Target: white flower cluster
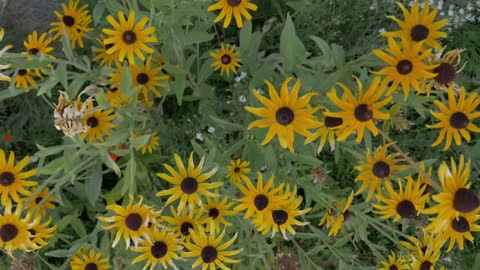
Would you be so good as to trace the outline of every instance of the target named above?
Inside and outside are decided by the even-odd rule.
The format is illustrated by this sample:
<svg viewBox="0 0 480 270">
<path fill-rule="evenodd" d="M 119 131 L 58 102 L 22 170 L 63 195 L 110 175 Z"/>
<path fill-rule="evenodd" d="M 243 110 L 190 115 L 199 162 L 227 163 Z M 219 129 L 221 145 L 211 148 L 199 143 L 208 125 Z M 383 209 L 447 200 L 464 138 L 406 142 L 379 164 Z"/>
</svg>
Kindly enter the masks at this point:
<svg viewBox="0 0 480 270">
<path fill-rule="evenodd" d="M 457 4 L 457 1 L 439 0 L 429 0 L 428 2 L 431 7 L 436 7 L 440 11 L 439 15 L 448 17 L 448 28 L 457 28 L 461 27 L 464 23 L 474 23 L 480 21 L 480 0 L 471 0 L 462 4 Z M 410 1 L 408 6 L 412 7 L 415 1 Z M 426 2 L 425 0 L 424 2 L 420 4 L 420 7 L 423 8 Z"/>
</svg>

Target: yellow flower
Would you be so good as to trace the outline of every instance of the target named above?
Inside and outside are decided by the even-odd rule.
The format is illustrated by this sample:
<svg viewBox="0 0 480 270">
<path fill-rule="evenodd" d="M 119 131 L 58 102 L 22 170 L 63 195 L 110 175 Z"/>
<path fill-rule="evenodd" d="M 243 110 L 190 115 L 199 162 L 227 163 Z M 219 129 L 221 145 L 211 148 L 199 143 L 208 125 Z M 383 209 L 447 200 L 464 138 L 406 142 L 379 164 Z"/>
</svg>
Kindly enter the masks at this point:
<svg viewBox="0 0 480 270">
<path fill-rule="evenodd" d="M 425 252 L 413 257 L 413 261 L 411 264 L 409 269 L 418 270 L 433 270 L 435 269 L 435 265 L 438 260 L 440 257 L 440 248 L 436 249 L 433 247 L 429 247 Z"/>
<path fill-rule="evenodd" d="M 328 209 L 326 213 L 322 218 L 318 226 L 325 224 L 325 228 L 330 228 L 328 236 L 336 236 L 342 227 L 343 223 L 350 219 L 350 214 L 349 209 L 353 201 L 354 194 L 352 190 L 348 198 L 339 200 L 335 205 L 335 209 Z"/>
<path fill-rule="evenodd" d="M 150 134 L 150 138 L 149 140 L 141 149 L 142 154 L 145 154 L 147 150 L 151 155 L 153 151 L 157 149 L 159 145 L 158 140 L 159 142 L 159 137 L 157 136 L 157 132 L 153 132 L 155 133 Z"/>
<path fill-rule="evenodd" d="M 92 248 L 88 253 L 88 248 L 84 247 L 75 254 L 72 258 L 70 262 L 70 267 L 74 270 L 88 270 L 92 269 L 99 270 L 106 270 L 111 268 L 111 266 L 108 262 L 108 258 L 102 258 L 103 254 L 99 252 L 95 252 Z"/>
<path fill-rule="evenodd" d="M 11 78 L 2 73 L 0 73 L 0 81 L 4 81 L 9 82 L 11 81 Z M 8 45 L 6 46 L 0 50 L 0 59 L 4 53 L 8 50 L 13 47 L 12 45 Z M 10 67 L 12 65 L 8 64 L 0 64 L 0 71 L 4 70 Z M 2 41 L 4 36 L 5 32 L 3 28 L 0 28 L 0 41 Z"/>
<path fill-rule="evenodd" d="M 396 158 L 401 155 L 397 153 L 387 155 L 387 149 L 390 144 L 388 144 L 377 148 L 373 154 L 371 152 L 368 148 L 367 157 L 367 163 L 362 165 L 356 166 L 355 168 L 359 173 L 354 182 L 362 181 L 362 185 L 356 193 L 356 195 L 360 194 L 368 188 L 369 190 L 366 200 L 369 201 L 375 192 L 381 193 L 382 182 L 388 182 L 398 172 L 409 168 L 405 165 L 399 165 L 397 164 L 400 160 Z"/>
<path fill-rule="evenodd" d="M 14 79 L 15 83 L 15 87 L 19 88 L 22 87 L 26 89 L 30 87 L 37 87 L 37 85 L 35 81 L 33 76 L 37 76 L 40 75 L 41 77 L 41 74 L 31 69 L 19 69 L 16 74 Z"/>
<path fill-rule="evenodd" d="M 240 184 L 241 180 L 245 181 L 249 180 L 247 175 L 251 172 L 251 169 L 249 168 L 248 167 L 250 163 L 249 161 L 242 161 L 239 159 L 235 160 L 237 161 L 230 160 L 230 164 L 227 168 L 229 173 L 228 173 L 226 177 L 232 182 L 236 184 Z"/>
<path fill-rule="evenodd" d="M 127 249 L 130 245 L 130 241 L 134 242 L 136 247 L 142 237 L 148 237 L 149 225 L 157 223 L 157 218 L 160 214 L 160 211 L 156 212 L 149 207 L 142 204 L 143 200 L 141 195 L 138 204 L 133 204 L 133 195 L 131 195 L 129 204 L 125 207 L 119 205 L 113 204 L 107 206 L 106 209 L 114 212 L 115 216 L 105 217 L 98 217 L 99 220 L 108 223 L 114 223 L 103 227 L 103 229 L 108 230 L 118 228 L 112 247 L 115 247 L 122 236 L 124 238 Z"/>
<path fill-rule="evenodd" d="M 91 144 L 97 139 L 100 142 L 104 142 L 103 136 L 111 136 L 110 128 L 116 128 L 116 124 L 111 123 L 116 117 L 116 116 L 112 109 L 105 110 L 98 110 L 98 109 L 90 113 L 83 116 L 83 126 L 90 126 L 86 131 L 82 133 L 82 139 L 88 138 L 88 143 Z M 91 100 L 88 104 L 88 108 L 89 110 L 93 109 L 93 103 Z"/>
<path fill-rule="evenodd" d="M 178 239 L 173 234 L 169 233 L 164 229 L 159 230 L 156 226 L 154 229 L 149 231 L 149 241 L 142 239 L 140 241 L 140 246 L 131 248 L 134 252 L 138 252 L 143 253 L 134 259 L 131 264 L 134 264 L 146 260 L 146 263 L 143 269 L 146 270 L 150 265 L 150 270 L 154 270 L 157 264 L 161 264 L 163 268 L 168 269 L 167 264 L 176 270 L 176 267 L 173 260 L 179 260 L 178 252 L 183 248 L 179 243 Z"/>
<path fill-rule="evenodd" d="M 382 264 L 383 267 L 378 269 L 379 270 L 394 270 L 392 269 L 401 270 L 408 270 L 410 269 L 404 258 L 400 256 L 397 259 L 395 252 L 391 251 L 391 255 L 388 256 L 388 261 L 381 261 L 380 264 Z"/>
<path fill-rule="evenodd" d="M 432 125 L 427 125 L 428 128 L 441 128 L 439 136 L 432 146 L 437 146 L 445 140 L 444 152 L 450 148 L 452 141 L 452 137 L 454 140 L 456 145 L 460 145 L 462 142 L 462 137 L 468 142 L 470 142 L 471 138 L 469 131 L 480 133 L 480 128 L 472 122 L 480 116 L 480 112 L 474 112 L 480 103 L 477 93 L 473 92 L 466 97 L 465 89 L 462 87 L 460 92 L 460 96 L 457 103 L 455 96 L 455 92 L 451 86 L 448 91 L 448 107 L 439 100 L 435 100 L 434 102 L 441 112 L 431 112 L 432 116 L 441 121 Z"/>
<path fill-rule="evenodd" d="M 193 157 L 193 151 L 190 155 L 188 162 L 188 168 L 185 167 L 179 155 L 174 153 L 174 156 L 178 170 L 178 172 L 173 169 L 170 165 L 166 164 L 162 165 L 169 171 L 170 175 L 163 173 L 158 173 L 157 176 L 176 186 L 156 193 L 156 196 L 165 196 L 170 195 L 170 196 L 165 204 L 165 206 L 179 199 L 181 200 L 177 208 L 177 212 L 181 213 L 187 205 L 191 207 L 195 204 L 202 205 L 202 200 L 200 195 L 209 196 L 219 196 L 209 191 L 210 190 L 219 187 L 224 184 L 220 182 L 208 183 L 205 182 L 216 173 L 217 168 L 214 168 L 207 173 L 201 173 L 204 165 L 205 158 L 203 156 L 197 168 L 195 168 Z"/>
<path fill-rule="evenodd" d="M 34 169 L 23 172 L 22 171 L 27 165 L 29 162 L 29 157 L 25 156 L 16 166 L 15 163 L 15 156 L 13 152 L 10 152 L 7 162 L 5 152 L 0 148 L 0 184 L 1 204 L 4 206 L 10 204 L 12 200 L 15 202 L 20 202 L 19 193 L 25 196 L 29 196 L 33 194 L 24 187 L 30 187 L 35 186 L 39 183 L 31 181 L 27 181 L 26 179 L 36 174 L 38 169 Z"/>
<path fill-rule="evenodd" d="M 24 45 L 26 49 L 26 51 L 21 54 L 28 55 L 36 55 L 39 53 L 43 54 L 45 57 L 54 58 L 53 56 L 49 54 L 55 48 L 49 46 L 52 41 L 52 38 L 46 38 L 47 34 L 48 33 L 43 33 L 39 38 L 37 31 L 32 32 L 34 33 L 28 35 L 27 40 L 28 41 L 24 41 Z"/>
<path fill-rule="evenodd" d="M 210 53 L 210 56 L 217 60 L 211 65 L 216 70 L 220 69 L 220 75 L 223 75 L 224 71 L 226 74 L 228 78 L 231 70 L 235 74 L 237 74 L 236 68 L 240 66 L 240 58 L 238 57 L 239 51 L 235 52 L 235 45 L 226 44 L 226 47 L 222 41 L 221 45 L 221 49 Z"/>
<path fill-rule="evenodd" d="M 146 43 L 150 43 L 157 42 L 157 38 L 151 36 L 155 31 L 155 27 L 144 28 L 148 21 L 148 17 L 143 17 L 139 22 L 135 24 L 135 10 L 130 10 L 127 21 L 123 12 L 118 12 L 119 21 L 117 22 L 112 15 L 107 15 L 107 21 L 111 24 L 114 29 L 103 29 L 102 32 L 110 36 L 103 40 L 105 45 L 110 44 L 114 45 L 106 51 L 108 54 L 112 54 L 118 51 L 119 62 L 122 62 L 127 57 L 130 64 L 135 64 L 134 55 L 137 55 L 140 60 L 145 60 L 143 53 L 152 54 L 154 50 L 146 45 Z"/>
<path fill-rule="evenodd" d="M 182 211 L 181 213 L 176 211 L 173 207 L 170 207 L 171 211 L 172 217 L 168 216 L 162 216 L 162 219 L 167 222 L 170 226 L 166 230 L 173 233 L 178 238 L 185 242 L 189 241 L 191 237 L 191 233 L 197 231 L 201 228 L 202 220 L 202 212 L 200 209 L 196 209 L 192 206 L 193 207 L 187 207 L 187 210 Z"/>
<path fill-rule="evenodd" d="M 388 16 L 388 18 L 392 19 L 400 26 L 401 30 L 390 32 L 385 32 L 381 35 L 391 38 L 401 38 L 405 39 L 409 42 L 424 42 L 425 45 L 440 50 L 441 46 L 438 39 L 447 37 L 446 32 L 440 32 L 440 29 L 447 24 L 447 19 L 439 20 L 441 21 L 434 22 L 438 10 L 435 7 L 430 14 L 429 11 L 429 3 L 425 1 L 425 6 L 421 12 L 419 10 L 419 2 L 414 3 L 410 12 L 404 7 L 401 3 L 397 2 L 404 15 L 404 22 L 392 16 Z"/>
<path fill-rule="evenodd" d="M 225 195 L 221 201 L 220 201 L 219 197 L 210 198 L 212 197 L 207 197 L 207 203 L 202 206 L 202 210 L 207 213 L 207 216 L 202 219 L 200 223 L 203 224 L 209 224 L 211 220 L 214 222 L 215 228 L 217 232 L 221 230 L 221 225 L 228 227 L 232 225 L 230 222 L 226 221 L 226 217 L 234 215 L 238 213 L 238 210 L 229 210 L 234 206 L 233 202 L 229 202 L 229 197 Z M 218 195 L 218 190 L 216 192 Z"/>
<path fill-rule="evenodd" d="M 422 49 L 423 42 L 415 43 L 409 43 L 404 39 L 401 40 L 401 47 L 393 38 L 389 38 L 388 41 L 389 46 L 388 50 L 390 54 L 384 52 L 379 50 L 373 50 L 374 54 L 388 65 L 378 72 L 372 72 L 372 73 L 386 76 L 381 84 L 386 85 L 391 83 L 387 95 L 397 92 L 399 84 L 403 90 L 404 96 L 404 100 L 407 100 L 410 92 L 410 88 L 413 87 L 418 92 L 422 92 L 421 83 L 425 78 L 433 78 L 437 76 L 437 74 L 430 72 L 437 66 L 433 65 L 428 65 L 423 62 L 431 55 L 431 49 L 425 50 Z"/>
<path fill-rule="evenodd" d="M 432 88 L 439 90 L 447 91 L 452 86 L 456 93 L 460 92 L 460 86 L 457 85 L 455 81 L 456 77 L 456 74 L 461 72 L 465 66 L 466 62 L 462 65 L 461 57 L 461 53 L 465 51 L 465 49 L 456 49 L 445 52 L 445 47 L 437 53 L 430 56 L 427 60 L 429 65 L 436 66 L 431 72 L 437 75 L 433 78 L 426 78 L 423 86 L 421 87 L 422 93 L 424 88 L 427 95 L 429 96 L 431 92 Z"/>
<path fill-rule="evenodd" d="M 29 217 L 22 218 L 22 204 L 17 204 L 14 212 L 12 214 L 12 204 L 11 203 L 4 205 L 4 211 L 3 215 L 0 215 L 0 247 L 7 251 L 12 256 L 12 252 L 19 249 L 25 251 L 29 251 L 34 250 L 39 248 L 30 239 L 32 236 L 29 230 L 29 224 L 30 222 Z"/>
<path fill-rule="evenodd" d="M 102 33 L 99 40 L 98 38 L 97 41 L 100 45 L 102 47 L 92 49 L 96 54 L 96 55 L 93 60 L 94 61 L 100 61 L 100 66 L 102 66 L 106 65 L 110 67 L 111 67 L 113 63 L 117 63 L 119 56 L 119 51 L 115 51 L 114 53 L 107 53 L 108 50 L 113 47 L 114 44 L 111 43 L 105 44 L 104 39 L 105 41 L 105 37 Z"/>
<path fill-rule="evenodd" d="M 271 141 L 276 135 L 282 148 L 288 148 L 290 152 L 294 152 L 294 146 L 295 132 L 307 138 L 314 136 L 307 130 L 319 127 L 321 124 L 313 114 L 321 107 L 311 108 L 308 104 L 310 100 L 316 93 L 312 92 L 298 98 L 301 83 L 298 79 L 289 94 L 288 84 L 293 79 L 290 77 L 283 82 L 279 96 L 275 88 L 270 81 L 264 81 L 268 85 L 270 100 L 264 97 L 255 90 L 252 92 L 258 100 L 266 107 L 262 108 L 257 108 L 246 106 L 245 108 L 247 111 L 264 118 L 264 119 L 254 121 L 247 126 L 249 130 L 255 127 L 264 128 L 269 127 L 268 133 L 261 144 L 264 145 Z"/>
<path fill-rule="evenodd" d="M 234 260 L 229 257 L 239 254 L 242 251 L 239 249 L 228 251 L 226 249 L 231 246 L 236 239 L 238 235 L 237 233 L 229 240 L 223 243 L 222 242 L 226 232 L 224 229 L 221 234 L 217 236 L 212 222 L 210 225 L 209 234 L 207 237 L 204 229 L 200 227 L 199 232 L 192 232 L 192 240 L 183 244 L 190 251 L 182 253 L 182 257 L 188 258 L 193 257 L 197 258 L 191 268 L 196 268 L 197 266 L 202 265 L 202 270 L 209 268 L 213 270 L 218 267 L 224 270 L 231 269 L 223 263 L 239 263 L 241 260 Z"/>
<path fill-rule="evenodd" d="M 55 197 L 52 195 L 48 195 L 50 191 L 48 187 L 46 187 L 34 197 L 33 198 L 29 197 L 25 197 L 20 200 L 25 206 L 26 210 L 31 212 L 38 211 L 41 215 L 41 216 L 45 217 L 47 213 L 47 209 L 54 209 L 55 207 L 56 206 L 51 203 L 55 201 Z M 35 187 L 31 189 L 33 194 L 37 188 Z M 25 204 L 29 199 L 30 201 L 29 203 L 25 205 Z"/>
<path fill-rule="evenodd" d="M 55 40 L 61 36 L 65 30 L 69 39 L 72 43 L 72 48 L 75 48 L 77 42 L 82 49 L 83 47 L 83 37 L 85 32 L 90 32 L 94 29 L 87 26 L 92 22 L 92 18 L 89 14 L 87 9 L 89 5 L 86 4 L 78 8 L 79 0 L 73 1 L 74 0 L 69 0 L 68 6 L 62 3 L 63 14 L 57 11 L 54 12 L 59 21 L 51 23 L 53 27 L 49 32 L 55 33 L 54 38 Z"/>
<path fill-rule="evenodd" d="M 47 222 L 41 223 L 43 217 L 39 215 L 34 215 L 31 219 L 29 223 L 28 230 L 31 236 L 30 241 L 34 243 L 35 247 L 34 250 L 39 249 L 47 245 L 48 245 L 48 240 L 54 236 L 57 226 L 50 226 L 51 220 L 51 216 Z"/>
<path fill-rule="evenodd" d="M 319 128 L 315 132 L 312 137 L 305 140 L 305 145 L 319 138 L 320 140 L 319 146 L 317 152 L 320 153 L 324 146 L 327 141 L 328 140 L 331 151 L 335 151 L 335 137 L 338 137 L 344 127 L 342 118 L 327 116 L 323 115 L 322 119 L 321 119 Z"/>
<path fill-rule="evenodd" d="M 237 24 L 238 29 L 243 27 L 242 14 L 249 22 L 252 18 L 248 11 L 249 10 L 257 11 L 257 6 L 249 1 L 251 0 L 218 0 L 218 2 L 208 7 L 208 11 L 219 10 L 221 9 L 221 11 L 214 21 L 216 23 L 220 21 L 225 18 L 223 26 L 226 29 L 230 24 L 233 16 Z"/>
<path fill-rule="evenodd" d="M 422 239 L 411 236 L 407 237 L 408 241 L 399 241 L 401 245 L 402 245 L 408 249 L 415 257 L 420 257 L 429 249 L 431 249 L 440 250 L 443 244 L 439 240 L 436 236 L 422 228 L 422 232 L 423 236 Z"/>
<path fill-rule="evenodd" d="M 380 85 L 380 78 L 376 76 L 366 93 L 363 92 L 363 86 L 359 79 L 355 77 L 358 87 L 359 95 L 358 99 L 354 97 L 350 89 L 342 83 L 337 83 L 344 91 L 344 95 L 347 100 L 338 98 L 335 88 L 327 94 L 328 98 L 335 104 L 340 107 L 343 111 L 339 112 L 324 112 L 324 116 L 341 118 L 345 126 L 342 130 L 341 135 L 337 137 L 338 142 L 344 140 L 355 131 L 357 131 L 357 136 L 356 141 L 360 142 L 364 136 L 365 128 L 371 131 L 374 136 L 378 135 L 378 130 L 375 124 L 374 120 L 385 120 L 390 119 L 390 115 L 379 110 L 392 101 L 392 97 L 390 96 L 386 97 L 383 101 L 378 101 L 384 92 L 387 85 Z"/>
</svg>

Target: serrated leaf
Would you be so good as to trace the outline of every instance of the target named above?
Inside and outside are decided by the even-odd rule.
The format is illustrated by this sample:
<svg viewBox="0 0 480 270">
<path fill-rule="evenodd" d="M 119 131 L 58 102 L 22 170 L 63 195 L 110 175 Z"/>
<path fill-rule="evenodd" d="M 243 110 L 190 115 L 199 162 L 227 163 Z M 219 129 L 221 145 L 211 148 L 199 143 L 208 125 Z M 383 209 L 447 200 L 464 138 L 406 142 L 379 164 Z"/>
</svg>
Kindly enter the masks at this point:
<svg viewBox="0 0 480 270">
<path fill-rule="evenodd" d="M 86 181 L 85 182 L 85 188 L 86 196 L 89 202 L 94 207 L 100 195 L 103 178 L 102 173 L 102 168 L 100 163 L 97 163 L 93 168 L 90 177 L 87 177 Z"/>
<path fill-rule="evenodd" d="M 293 71 L 294 65 L 303 61 L 305 54 L 305 48 L 303 44 L 296 34 L 295 28 L 291 18 L 290 14 L 288 14 L 284 27 L 281 33 L 280 42 L 280 54 L 283 58 L 283 63 L 284 69 L 288 72 Z"/>
</svg>

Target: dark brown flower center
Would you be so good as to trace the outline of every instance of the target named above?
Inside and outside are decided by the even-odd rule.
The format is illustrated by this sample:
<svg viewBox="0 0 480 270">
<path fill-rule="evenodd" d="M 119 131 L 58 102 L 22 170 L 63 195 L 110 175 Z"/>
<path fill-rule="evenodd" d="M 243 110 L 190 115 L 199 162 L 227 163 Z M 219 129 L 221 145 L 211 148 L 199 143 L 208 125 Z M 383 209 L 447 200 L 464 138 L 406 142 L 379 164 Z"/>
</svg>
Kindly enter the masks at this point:
<svg viewBox="0 0 480 270">
<path fill-rule="evenodd" d="M 210 263 L 214 262 L 217 258 L 217 250 L 213 247 L 211 246 L 207 246 L 203 248 L 201 252 L 201 257 L 204 263 Z"/>
<path fill-rule="evenodd" d="M 425 187 L 425 189 L 422 194 L 422 196 L 428 194 L 432 195 L 435 194 L 435 190 L 434 189 L 431 185 L 424 183 L 422 183 L 421 186 L 421 188 Z"/>
<path fill-rule="evenodd" d="M 36 48 L 32 48 L 28 50 L 28 54 L 33 55 L 35 55 L 40 51 Z"/>
<path fill-rule="evenodd" d="M 458 221 L 457 219 L 455 219 L 453 220 L 451 225 L 454 230 L 459 233 L 464 233 L 469 231 L 469 222 L 463 217 L 459 217 Z"/>
<path fill-rule="evenodd" d="M 116 87 L 112 87 L 108 90 L 113 93 L 118 91 L 118 88 Z"/>
<path fill-rule="evenodd" d="M 189 229 L 193 229 L 194 228 L 192 224 L 188 222 L 184 222 L 184 224 L 183 222 L 180 228 L 180 232 L 181 230 L 182 235 L 186 236 L 190 235 L 190 233 Z"/>
<path fill-rule="evenodd" d="M 469 123 L 470 123 L 468 118 L 467 115 L 462 112 L 456 112 L 452 114 L 450 118 L 450 125 L 455 128 L 458 129 L 463 129 L 467 127 Z"/>
<path fill-rule="evenodd" d="M 439 66 L 434 69 L 433 70 L 434 73 L 437 73 L 437 76 L 434 78 L 436 82 L 443 84 L 447 84 L 452 82 L 455 80 L 456 76 L 456 72 L 455 68 L 452 64 L 444 62 L 442 62 Z"/>
<path fill-rule="evenodd" d="M 30 232 L 31 236 L 31 238 L 34 238 L 36 234 L 36 231 L 33 229 L 29 229 L 28 231 Z"/>
<path fill-rule="evenodd" d="M 286 126 L 292 123 L 294 119 L 294 113 L 290 108 L 286 107 L 281 107 L 283 108 L 279 108 L 276 113 L 276 119 L 279 124 Z"/>
<path fill-rule="evenodd" d="M 18 75 L 21 76 L 25 76 L 27 74 L 27 70 L 23 69 L 19 69 L 21 70 L 18 70 Z"/>
<path fill-rule="evenodd" d="M 228 5 L 232 7 L 236 7 L 241 4 L 242 0 L 227 0 Z"/>
<path fill-rule="evenodd" d="M 428 37 L 429 33 L 429 29 L 426 26 L 422 25 L 415 25 L 412 29 L 411 28 L 410 35 L 413 41 L 417 41 L 416 42 L 424 40 Z"/>
<path fill-rule="evenodd" d="M 18 234 L 18 230 L 16 226 L 15 228 L 15 225 L 9 224 L 4 224 L 0 229 L 0 237 L 4 243 L 12 240 L 15 239 Z"/>
<path fill-rule="evenodd" d="M 135 213 L 131 214 L 129 214 L 125 220 L 125 223 L 126 227 L 130 229 L 130 230 L 137 231 L 139 230 L 143 222 L 142 218 L 139 214 Z"/>
<path fill-rule="evenodd" d="M 39 204 L 42 200 L 44 198 L 40 197 L 37 197 L 35 200 L 35 204 Z"/>
<path fill-rule="evenodd" d="M 346 210 L 343 214 L 344 222 L 348 222 L 351 218 L 351 215 L 349 210 Z"/>
<path fill-rule="evenodd" d="M 397 204 L 396 208 L 396 212 L 403 218 L 414 218 L 416 214 L 416 210 L 414 204 L 409 200 L 404 200 Z"/>
<path fill-rule="evenodd" d="M 420 269 L 418 270 L 430 270 L 433 265 L 430 261 L 423 261 L 421 265 L 420 264 Z"/>
<path fill-rule="evenodd" d="M 5 186 L 9 186 L 13 184 L 15 179 L 14 175 L 12 173 L 8 172 L 4 172 L 0 174 L 0 185 Z"/>
<path fill-rule="evenodd" d="M 98 268 L 97 264 L 93 263 L 89 263 L 85 266 L 84 270 L 98 270 Z"/>
<path fill-rule="evenodd" d="M 256 208 L 260 211 L 264 210 L 268 205 L 269 201 L 269 200 L 265 195 L 261 194 L 258 194 L 254 199 L 254 204 Z"/>
<path fill-rule="evenodd" d="M 65 25 L 69 27 L 73 26 L 75 22 L 74 18 L 71 16 L 66 15 L 64 16 L 63 16 L 62 20 L 64 24 Z"/>
<path fill-rule="evenodd" d="M 210 209 L 209 210 L 209 214 L 208 212 L 209 217 L 213 218 L 211 219 L 216 219 L 219 215 L 219 210 L 216 208 L 212 208 Z"/>
<path fill-rule="evenodd" d="M 288 218 L 288 213 L 284 210 L 275 210 L 271 212 L 273 213 L 272 214 L 273 220 L 277 225 L 281 225 L 287 222 Z"/>
<path fill-rule="evenodd" d="M 390 265 L 389 268 L 389 270 L 398 270 L 398 267 L 395 265 Z"/>
<path fill-rule="evenodd" d="M 99 123 L 98 119 L 96 117 L 92 116 L 88 118 L 87 121 L 87 125 L 93 128 L 97 127 Z"/>
<path fill-rule="evenodd" d="M 105 50 L 107 50 L 113 47 L 115 45 L 111 43 L 105 45 Z"/>
<path fill-rule="evenodd" d="M 361 122 L 365 122 L 371 120 L 373 117 L 373 112 L 370 110 L 368 105 L 366 104 L 359 104 L 355 109 L 354 111 L 354 115 L 357 120 Z"/>
<path fill-rule="evenodd" d="M 130 31 L 125 31 L 122 35 L 122 39 L 125 44 L 130 45 L 134 43 L 135 43 L 137 38 L 135 33 L 134 32 L 129 30 Z"/>
<path fill-rule="evenodd" d="M 402 75 L 404 75 L 408 74 L 413 71 L 413 66 L 411 62 L 408 60 L 402 60 L 398 62 L 396 66 L 397 72 Z"/>
<path fill-rule="evenodd" d="M 137 82 L 140 84 L 144 84 L 148 83 L 149 79 L 149 76 L 145 73 L 139 73 L 136 77 Z"/>
<path fill-rule="evenodd" d="M 235 167 L 234 170 L 235 173 L 239 173 L 240 172 L 240 168 L 239 167 Z"/>
<path fill-rule="evenodd" d="M 181 189 L 184 193 L 188 194 L 192 194 L 196 192 L 198 188 L 198 183 L 195 178 L 189 177 L 185 178 L 184 178 L 181 183 Z"/>
<path fill-rule="evenodd" d="M 230 56 L 225 54 L 226 55 L 221 56 L 221 61 L 224 65 L 228 65 L 231 61 L 231 57 Z"/>
<path fill-rule="evenodd" d="M 327 116 L 324 121 L 327 128 L 332 128 L 337 127 L 343 124 L 343 122 L 342 118 L 333 117 Z"/>
<path fill-rule="evenodd" d="M 454 209 L 462 213 L 468 213 L 474 210 L 479 206 L 480 202 L 478 198 L 474 192 L 470 190 L 465 188 L 461 188 L 456 192 L 454 196 L 453 205 Z"/>
<path fill-rule="evenodd" d="M 158 259 L 163 257 L 167 254 L 168 250 L 168 247 L 164 242 L 158 241 L 157 242 L 156 241 L 152 247 L 151 245 L 151 250 L 150 250 L 153 257 Z"/>
<path fill-rule="evenodd" d="M 379 178 L 384 178 L 389 176 L 390 173 L 390 169 L 389 164 L 383 161 L 377 161 L 373 166 L 372 171 L 375 176 Z"/>
</svg>

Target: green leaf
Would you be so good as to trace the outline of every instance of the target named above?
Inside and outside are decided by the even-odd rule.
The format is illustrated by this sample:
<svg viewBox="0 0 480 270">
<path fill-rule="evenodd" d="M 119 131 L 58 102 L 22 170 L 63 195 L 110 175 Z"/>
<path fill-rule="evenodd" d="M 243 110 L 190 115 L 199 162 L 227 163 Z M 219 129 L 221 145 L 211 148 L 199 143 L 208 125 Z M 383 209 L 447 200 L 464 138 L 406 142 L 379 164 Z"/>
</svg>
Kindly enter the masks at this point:
<svg viewBox="0 0 480 270">
<path fill-rule="evenodd" d="M 244 131 L 245 129 L 245 127 L 241 125 L 229 122 L 217 117 L 218 116 L 210 115 L 209 118 L 215 122 L 218 126 L 226 130 L 231 131 Z"/>
<path fill-rule="evenodd" d="M 286 22 L 281 34 L 280 41 L 280 54 L 283 58 L 283 64 L 285 71 L 292 72 L 295 64 L 302 62 L 304 60 L 305 52 L 305 48 L 303 44 L 296 34 L 295 28 L 290 15 L 288 13 Z"/>
<path fill-rule="evenodd" d="M 105 2 L 97 2 L 97 3 L 95 6 L 95 7 L 92 12 L 93 22 L 94 20 L 94 26 L 96 26 L 99 22 L 103 20 L 103 14 L 105 10 L 106 6 Z"/>
<path fill-rule="evenodd" d="M 197 43 L 200 43 L 212 40 L 214 36 L 214 34 L 212 34 L 202 31 L 190 31 L 187 33 L 186 34 L 184 43 L 183 41 L 184 46 Z"/>
<path fill-rule="evenodd" d="M 191 142 L 192 146 L 194 150 L 197 154 L 197 155 L 202 156 L 206 153 L 205 152 L 201 146 L 196 142 L 195 143 L 195 139 L 192 139 Z"/>
<path fill-rule="evenodd" d="M 44 255 L 49 257 L 62 258 L 70 257 L 72 254 L 72 252 L 68 250 L 58 249 L 60 250 L 56 250 L 45 252 Z"/>
<path fill-rule="evenodd" d="M 74 53 L 72 48 L 71 43 L 66 32 L 66 30 L 65 29 L 62 35 L 62 49 L 64 53 L 68 60 L 73 62 L 74 60 Z"/>
<path fill-rule="evenodd" d="M 128 97 L 132 97 L 135 93 L 133 86 L 132 76 L 128 66 L 124 65 L 122 70 L 120 82 L 120 89 L 121 93 L 122 93 L 128 96 Z"/>
<path fill-rule="evenodd" d="M 241 28 L 239 36 L 240 41 L 240 45 L 242 49 L 248 48 L 250 45 L 251 38 L 252 34 L 252 25 L 250 21 L 248 21 L 244 24 L 243 28 Z"/>
<path fill-rule="evenodd" d="M 121 194 L 123 195 L 127 193 L 132 194 L 135 188 L 135 180 L 136 164 L 135 160 L 131 154 L 131 157 L 127 164 L 125 171 L 124 178 L 124 185 L 122 188 Z"/>
<path fill-rule="evenodd" d="M 174 82 L 171 85 L 171 87 L 176 96 L 178 105 L 181 105 L 183 100 L 183 96 L 185 88 L 186 80 L 186 71 L 178 67 L 169 64 L 165 64 L 165 68 L 171 72 L 174 78 Z"/>
<path fill-rule="evenodd" d="M 117 163 L 112 159 L 108 153 L 104 152 L 103 153 L 101 156 L 103 163 L 109 168 L 113 170 L 118 177 L 122 176 L 121 175 L 121 171 Z"/>
<path fill-rule="evenodd" d="M 50 77 L 42 83 L 37 94 L 37 96 L 39 96 L 45 94 L 50 97 L 51 95 L 51 91 L 58 83 L 59 82 L 57 78 L 53 76 Z"/>
<path fill-rule="evenodd" d="M 64 63 L 60 63 L 55 70 L 55 75 L 65 89 L 67 89 L 67 93 L 72 97 L 75 96 L 75 95 L 71 93 L 69 88 L 68 87 L 67 73 L 66 68 L 66 64 Z"/>
<path fill-rule="evenodd" d="M 42 168 L 39 169 L 39 173 L 42 174 L 47 175 L 51 175 L 55 173 L 56 171 L 64 166 L 64 157 L 62 156 L 50 162 Z"/>
<path fill-rule="evenodd" d="M 101 191 L 102 182 L 103 180 L 101 163 L 97 163 L 93 168 L 91 175 L 86 179 L 85 186 L 86 197 L 91 205 L 94 206 L 98 199 Z"/>
<path fill-rule="evenodd" d="M 342 46 L 332 43 L 331 46 L 333 54 L 333 58 L 335 63 L 335 66 L 338 68 L 342 67 L 345 63 L 346 58 L 345 56 L 345 52 Z"/>
<path fill-rule="evenodd" d="M 132 143 L 134 148 L 137 150 L 141 149 L 144 146 L 148 143 L 151 137 L 151 134 L 147 134 L 149 135 L 144 135 L 138 136 L 138 137 L 133 139 Z"/>
</svg>

